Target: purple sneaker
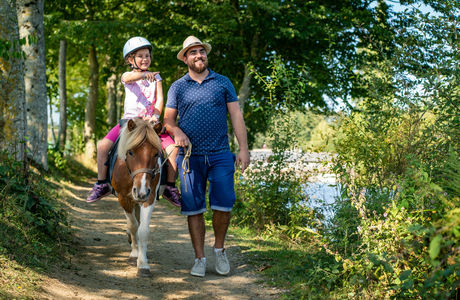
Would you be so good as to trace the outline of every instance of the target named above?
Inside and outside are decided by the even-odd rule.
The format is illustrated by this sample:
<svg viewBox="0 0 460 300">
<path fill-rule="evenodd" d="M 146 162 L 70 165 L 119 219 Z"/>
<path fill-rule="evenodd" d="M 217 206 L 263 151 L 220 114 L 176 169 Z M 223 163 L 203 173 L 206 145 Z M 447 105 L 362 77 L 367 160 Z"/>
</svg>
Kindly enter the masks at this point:
<svg viewBox="0 0 460 300">
<path fill-rule="evenodd" d="M 179 191 L 178 188 L 169 186 L 166 186 L 162 196 L 166 199 L 173 205 L 177 207 L 181 207 L 181 196 Z"/>
<path fill-rule="evenodd" d="M 106 196 L 111 194 L 111 190 L 109 184 L 106 183 L 100 184 L 95 183 L 92 190 L 90 194 L 86 200 L 86 202 L 91 203 L 95 202 Z"/>
</svg>

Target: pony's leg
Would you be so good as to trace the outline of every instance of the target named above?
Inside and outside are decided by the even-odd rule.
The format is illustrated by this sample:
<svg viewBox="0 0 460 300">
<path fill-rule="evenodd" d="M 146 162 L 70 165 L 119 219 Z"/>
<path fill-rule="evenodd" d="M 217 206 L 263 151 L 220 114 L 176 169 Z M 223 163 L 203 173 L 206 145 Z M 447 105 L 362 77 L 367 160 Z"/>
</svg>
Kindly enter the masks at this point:
<svg viewBox="0 0 460 300">
<path fill-rule="evenodd" d="M 136 209 L 134 209 L 131 214 L 125 211 L 125 215 L 127 219 L 127 232 L 130 236 L 131 240 L 131 252 L 129 256 L 130 260 L 134 259 L 138 257 L 138 246 L 137 239 L 138 241 L 137 232 L 139 227 L 139 223 L 135 215 Z"/>
<path fill-rule="evenodd" d="M 137 259 L 138 275 L 141 276 L 151 276 L 150 269 L 148 262 L 147 255 L 147 247 L 149 232 L 149 225 L 154 206 L 154 202 L 152 204 L 146 207 L 143 205 L 141 206 L 140 215 L 140 224 L 138 230 L 138 261 Z"/>
</svg>

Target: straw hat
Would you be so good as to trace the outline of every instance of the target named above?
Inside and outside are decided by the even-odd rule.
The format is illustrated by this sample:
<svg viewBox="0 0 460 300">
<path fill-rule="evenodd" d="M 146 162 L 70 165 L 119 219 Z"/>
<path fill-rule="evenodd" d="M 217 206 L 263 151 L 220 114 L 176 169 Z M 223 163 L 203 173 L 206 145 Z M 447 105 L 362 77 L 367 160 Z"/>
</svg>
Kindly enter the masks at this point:
<svg viewBox="0 0 460 300">
<path fill-rule="evenodd" d="M 205 49 L 207 54 L 209 54 L 212 48 L 210 44 L 208 43 L 202 43 L 199 39 L 194 36 L 189 36 L 184 40 L 182 49 L 177 55 L 177 59 L 182 61 L 185 52 L 190 48 L 196 46 L 203 46 Z"/>
</svg>

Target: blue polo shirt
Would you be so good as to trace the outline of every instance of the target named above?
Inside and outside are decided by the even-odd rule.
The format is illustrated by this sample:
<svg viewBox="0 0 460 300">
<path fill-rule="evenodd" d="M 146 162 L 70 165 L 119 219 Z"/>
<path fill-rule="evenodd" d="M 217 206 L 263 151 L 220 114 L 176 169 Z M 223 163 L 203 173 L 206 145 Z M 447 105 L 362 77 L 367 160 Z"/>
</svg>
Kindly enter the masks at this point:
<svg viewBox="0 0 460 300">
<path fill-rule="evenodd" d="M 195 81 L 187 74 L 172 84 L 168 92 L 167 102 L 166 107 L 176 109 L 179 117 L 178 125 L 187 136 L 192 144 L 192 154 L 197 155 L 206 155 L 230 151 L 227 132 L 228 132 L 227 119 L 227 103 L 237 101 L 237 96 L 234 87 L 228 78 L 224 76 L 209 70 L 209 74 L 201 84 Z M 183 153 L 182 147 L 180 152 Z"/>
</svg>

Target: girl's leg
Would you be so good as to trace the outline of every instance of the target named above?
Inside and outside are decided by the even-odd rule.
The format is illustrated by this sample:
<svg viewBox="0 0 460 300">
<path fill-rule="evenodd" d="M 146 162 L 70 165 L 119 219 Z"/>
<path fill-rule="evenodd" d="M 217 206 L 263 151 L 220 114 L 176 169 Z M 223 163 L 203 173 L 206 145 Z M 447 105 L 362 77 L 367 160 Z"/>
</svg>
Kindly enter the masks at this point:
<svg viewBox="0 0 460 300">
<path fill-rule="evenodd" d="M 169 165 L 167 173 L 167 183 L 172 183 L 174 187 L 177 175 L 177 164 L 176 160 L 178 151 L 178 148 L 173 145 L 174 144 L 170 145 L 166 148 L 166 153 L 170 155 L 168 157 Z"/>
<path fill-rule="evenodd" d="M 167 146 L 165 150 L 168 155 L 169 166 L 167 172 L 167 183 L 163 195 L 164 198 L 171 202 L 174 206 L 181 207 L 181 196 L 177 187 L 175 187 L 175 184 L 177 172 L 177 166 L 176 159 L 178 151 L 177 146 L 176 148 L 174 144 L 170 144 L 172 145 Z"/>
<path fill-rule="evenodd" d="M 107 179 L 107 172 L 108 166 L 105 165 L 106 161 L 107 161 L 109 152 L 112 147 L 113 143 L 112 141 L 106 138 L 105 138 L 98 142 L 97 147 L 97 156 L 98 180 L 99 182 L 104 181 Z"/>
<path fill-rule="evenodd" d="M 90 203 L 95 202 L 111 193 L 110 187 L 107 181 L 107 169 L 108 167 L 104 164 L 107 160 L 109 152 L 114 142 L 109 139 L 105 138 L 98 142 L 97 149 L 97 157 L 98 177 L 98 181 L 94 185 L 91 192 L 86 201 Z"/>
</svg>

